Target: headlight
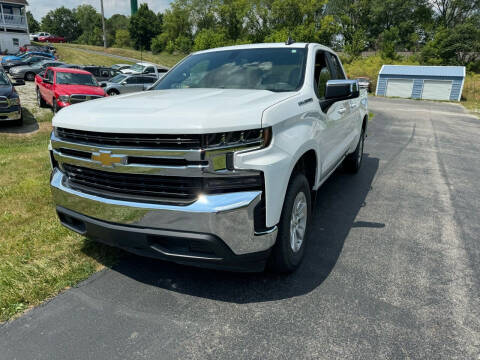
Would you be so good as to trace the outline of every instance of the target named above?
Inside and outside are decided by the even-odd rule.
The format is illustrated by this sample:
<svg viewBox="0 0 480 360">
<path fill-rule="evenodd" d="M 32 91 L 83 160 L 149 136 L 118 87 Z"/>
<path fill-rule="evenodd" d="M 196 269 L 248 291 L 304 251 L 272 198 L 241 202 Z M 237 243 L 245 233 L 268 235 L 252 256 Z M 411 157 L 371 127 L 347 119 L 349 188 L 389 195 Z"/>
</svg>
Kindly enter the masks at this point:
<svg viewBox="0 0 480 360">
<path fill-rule="evenodd" d="M 233 150 L 254 147 L 267 147 L 270 143 L 272 135 L 272 128 L 264 128 L 262 129 L 257 129 L 241 131 L 208 134 L 204 135 L 203 144 L 206 149 L 219 148 L 233 148 Z"/>
<path fill-rule="evenodd" d="M 70 97 L 68 96 L 62 95 L 58 97 L 58 99 L 60 102 L 69 103 L 70 101 Z"/>
<path fill-rule="evenodd" d="M 20 100 L 17 96 L 17 98 L 10 98 L 8 99 L 8 103 L 9 107 L 13 106 L 17 106 L 20 105 Z"/>
</svg>

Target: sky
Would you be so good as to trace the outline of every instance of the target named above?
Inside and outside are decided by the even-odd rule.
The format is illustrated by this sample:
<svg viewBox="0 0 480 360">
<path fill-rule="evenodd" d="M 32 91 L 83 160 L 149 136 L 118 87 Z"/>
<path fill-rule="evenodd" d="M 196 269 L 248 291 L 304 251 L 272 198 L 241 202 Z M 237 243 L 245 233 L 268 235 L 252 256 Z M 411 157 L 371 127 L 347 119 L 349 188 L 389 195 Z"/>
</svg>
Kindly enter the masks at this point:
<svg viewBox="0 0 480 360">
<path fill-rule="evenodd" d="M 41 20 L 42 17 L 51 10 L 63 6 L 72 9 L 83 4 L 89 4 L 95 7 L 100 13 L 100 0 L 27 0 L 30 5 L 26 8 L 31 11 L 34 16 L 37 20 Z M 105 17 L 107 18 L 116 13 L 127 15 L 130 15 L 130 0 L 104 0 Z M 138 4 L 147 3 L 150 9 L 154 10 L 156 12 L 163 11 L 168 7 L 171 0 L 138 0 Z"/>
</svg>

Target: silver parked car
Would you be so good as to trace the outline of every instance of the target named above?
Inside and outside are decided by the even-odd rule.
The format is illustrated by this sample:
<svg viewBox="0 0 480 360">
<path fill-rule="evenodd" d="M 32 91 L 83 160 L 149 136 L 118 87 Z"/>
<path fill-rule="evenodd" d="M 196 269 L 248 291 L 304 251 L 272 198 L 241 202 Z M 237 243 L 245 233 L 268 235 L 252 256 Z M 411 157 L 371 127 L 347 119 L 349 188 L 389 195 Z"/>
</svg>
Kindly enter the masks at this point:
<svg viewBox="0 0 480 360">
<path fill-rule="evenodd" d="M 9 74 L 15 79 L 24 79 L 30 81 L 35 81 L 35 75 L 40 73 L 48 67 L 63 65 L 65 63 L 51 59 L 47 59 L 39 62 L 34 63 L 30 65 L 17 66 L 10 69 Z"/>
<path fill-rule="evenodd" d="M 119 74 L 107 81 L 101 82 L 101 85 L 109 96 L 119 95 L 120 94 L 136 92 L 143 91 L 150 87 L 157 79 L 155 76 L 145 75 L 135 75 Z"/>
</svg>

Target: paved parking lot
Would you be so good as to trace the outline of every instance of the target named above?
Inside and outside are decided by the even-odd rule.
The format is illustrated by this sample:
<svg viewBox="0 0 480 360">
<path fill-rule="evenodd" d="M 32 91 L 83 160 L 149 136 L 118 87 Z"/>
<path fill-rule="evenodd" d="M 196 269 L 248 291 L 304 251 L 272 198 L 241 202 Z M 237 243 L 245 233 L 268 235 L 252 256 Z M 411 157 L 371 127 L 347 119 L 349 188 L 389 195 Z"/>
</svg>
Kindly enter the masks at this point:
<svg viewBox="0 0 480 360">
<path fill-rule="evenodd" d="M 236 274 L 197 269 L 126 255 L 116 267 L 96 274 L 76 288 L 67 291 L 16 320 L 0 327 L 0 359 L 186 359 L 227 358 L 231 359 L 372 358 L 480 359 L 480 120 L 467 114 L 459 106 L 440 103 L 370 98 L 370 108 L 376 115 L 370 123 L 364 166 L 356 177 L 339 171 L 322 187 L 317 200 L 313 231 L 304 265 L 294 274 L 286 277 L 269 274 Z"/>
</svg>

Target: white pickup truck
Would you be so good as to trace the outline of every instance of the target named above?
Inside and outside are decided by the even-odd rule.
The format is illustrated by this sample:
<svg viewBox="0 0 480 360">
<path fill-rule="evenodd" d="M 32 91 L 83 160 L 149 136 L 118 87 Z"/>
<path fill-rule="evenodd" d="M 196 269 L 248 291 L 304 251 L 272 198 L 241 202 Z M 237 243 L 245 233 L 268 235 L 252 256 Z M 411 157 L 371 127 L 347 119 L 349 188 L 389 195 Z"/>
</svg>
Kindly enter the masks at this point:
<svg viewBox="0 0 480 360">
<path fill-rule="evenodd" d="M 157 79 L 163 76 L 168 70 L 169 69 L 157 67 L 156 65 L 146 62 L 140 62 L 135 64 L 128 68 L 120 70 L 121 73 L 126 74 L 131 74 L 138 75 L 143 74 L 150 75 L 154 75 Z"/>
<path fill-rule="evenodd" d="M 341 163 L 353 174 L 360 169 L 368 117 L 366 92 L 359 90 L 357 81 L 347 80 L 339 58 L 330 48 L 312 43 L 276 43 L 234 46 L 198 52 L 188 56 L 153 85 L 150 91 L 94 100 L 66 108 L 54 116 L 50 147 L 53 170 L 51 185 L 58 216 L 63 225 L 92 239 L 142 255 L 188 264 L 240 271 L 262 271 L 266 265 L 279 272 L 292 272 L 302 261 L 312 219 L 312 195 Z"/>
</svg>

